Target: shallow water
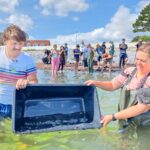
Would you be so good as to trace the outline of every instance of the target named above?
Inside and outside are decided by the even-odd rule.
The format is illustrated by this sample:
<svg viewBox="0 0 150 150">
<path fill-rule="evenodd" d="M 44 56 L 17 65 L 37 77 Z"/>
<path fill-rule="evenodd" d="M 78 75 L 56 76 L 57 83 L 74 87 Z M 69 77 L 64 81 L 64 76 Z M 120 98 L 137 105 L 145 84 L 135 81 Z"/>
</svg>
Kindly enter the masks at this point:
<svg viewBox="0 0 150 150">
<path fill-rule="evenodd" d="M 82 130 L 61 131 L 49 132 L 45 133 L 27 134 L 14 134 L 12 131 L 11 120 L 0 120 L 0 145 L 3 150 L 7 150 L 11 149 L 12 150 L 80 150 L 78 149 L 87 150 L 92 150 L 90 149 L 99 150 L 142 150 L 140 149 L 149 150 L 149 129 L 144 130 L 140 133 L 140 138 L 141 139 L 137 140 L 137 134 L 130 134 L 133 136 L 129 136 L 129 134 L 122 134 L 118 133 L 118 129 L 117 122 L 113 122 L 105 128 L 98 129 Z M 66 71 L 62 74 L 60 72 L 57 79 L 52 79 L 50 70 L 38 70 L 38 77 L 39 83 L 45 84 L 49 83 L 53 83 L 57 84 L 62 83 L 66 84 L 71 83 L 82 83 L 88 79 L 105 80 L 109 80 L 116 76 L 117 72 L 112 73 L 112 75 L 106 73 L 102 76 L 99 72 L 95 72 L 92 74 L 81 72 L 75 73 L 72 71 Z M 100 104 L 101 112 L 104 114 L 109 114 L 113 113 L 117 111 L 117 104 L 119 97 L 119 90 L 114 92 L 108 92 L 98 89 L 97 88 Z"/>
</svg>

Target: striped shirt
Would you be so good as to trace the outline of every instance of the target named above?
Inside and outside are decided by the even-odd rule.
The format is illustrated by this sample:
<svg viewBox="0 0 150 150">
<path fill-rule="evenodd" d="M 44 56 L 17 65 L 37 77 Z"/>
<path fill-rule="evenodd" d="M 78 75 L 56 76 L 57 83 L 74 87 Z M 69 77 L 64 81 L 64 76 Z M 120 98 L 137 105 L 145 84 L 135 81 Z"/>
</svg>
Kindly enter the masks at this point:
<svg viewBox="0 0 150 150">
<path fill-rule="evenodd" d="M 34 63 L 31 57 L 26 54 L 27 53 L 21 52 L 20 55 L 14 60 L 12 60 L 7 57 L 5 53 L 5 47 L 1 48 L 0 49 L 0 103 L 7 104 L 12 104 L 13 94 L 15 89 L 15 85 L 18 79 L 26 79 L 28 75 L 37 73 L 36 72 L 36 68 Z"/>
</svg>

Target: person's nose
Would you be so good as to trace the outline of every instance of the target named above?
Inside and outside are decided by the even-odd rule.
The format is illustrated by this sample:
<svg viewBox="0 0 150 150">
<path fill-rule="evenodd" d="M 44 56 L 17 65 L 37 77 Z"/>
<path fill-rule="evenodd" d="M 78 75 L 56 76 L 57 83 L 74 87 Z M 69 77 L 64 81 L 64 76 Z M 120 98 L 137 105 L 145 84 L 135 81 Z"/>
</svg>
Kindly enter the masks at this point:
<svg viewBox="0 0 150 150">
<path fill-rule="evenodd" d="M 18 43 L 19 44 L 15 44 L 15 48 L 16 50 L 20 50 L 22 47 L 22 45 Z"/>
</svg>

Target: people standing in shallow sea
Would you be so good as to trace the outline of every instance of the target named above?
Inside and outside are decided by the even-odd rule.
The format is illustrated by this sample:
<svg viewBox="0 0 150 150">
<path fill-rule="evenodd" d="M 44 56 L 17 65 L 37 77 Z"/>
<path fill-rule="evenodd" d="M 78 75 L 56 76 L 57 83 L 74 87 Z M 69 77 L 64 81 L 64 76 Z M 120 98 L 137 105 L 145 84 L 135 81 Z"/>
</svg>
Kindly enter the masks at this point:
<svg viewBox="0 0 150 150">
<path fill-rule="evenodd" d="M 111 73 L 112 69 L 113 58 L 115 50 L 114 49 L 114 44 L 111 40 L 109 43 L 110 43 L 110 46 L 108 50 L 109 50 L 109 52 L 104 54 L 103 56 L 103 60 L 101 72 L 103 73 L 104 67 L 108 65 L 106 64 L 109 63 L 109 73 Z"/>
<path fill-rule="evenodd" d="M 128 46 L 125 42 L 125 40 L 123 37 L 122 42 L 123 43 L 119 44 L 120 55 L 119 56 L 119 67 L 120 69 L 124 69 L 125 65 L 126 62 L 128 57 L 127 56 L 127 52 L 126 52 L 128 48 Z"/>
<path fill-rule="evenodd" d="M 80 46 L 77 44 L 75 49 L 73 51 L 75 63 L 74 69 L 77 73 L 78 70 L 78 67 L 80 59 Z"/>
<path fill-rule="evenodd" d="M 4 30 L 3 35 L 3 41 L 5 45 L 3 48 L 0 48 L 0 116 L 3 117 L 11 117 L 12 113 L 12 106 L 13 96 L 15 88 L 19 89 L 23 89 L 24 88 L 29 84 L 37 83 L 36 68 L 35 64 L 30 56 L 23 52 L 21 50 L 24 45 L 26 41 L 27 35 L 21 28 L 15 25 L 10 25 Z"/>
<path fill-rule="evenodd" d="M 106 52 L 106 42 L 103 42 L 101 46 L 102 55 L 103 54 L 107 53 Z"/>
<path fill-rule="evenodd" d="M 83 61 L 84 72 L 85 71 L 87 71 L 88 65 L 88 46 L 86 44 L 84 48 L 83 49 L 82 55 Z"/>
<path fill-rule="evenodd" d="M 68 61 L 69 51 L 68 44 L 66 43 L 64 44 L 65 56 L 65 64 L 66 66 Z"/>
<path fill-rule="evenodd" d="M 63 46 L 60 46 L 60 55 L 59 68 L 58 70 L 62 70 L 60 71 L 63 72 L 65 63 L 65 51 Z"/>
<path fill-rule="evenodd" d="M 117 76 L 111 81 L 101 81 L 89 80 L 85 82 L 85 84 L 90 85 L 94 85 L 102 89 L 109 91 L 113 91 L 119 89 L 121 89 L 121 93 L 118 112 L 110 115 L 103 116 L 101 122 L 104 126 L 105 126 L 112 121 L 119 120 L 119 123 L 120 129 L 127 129 L 131 124 L 137 126 L 135 127 L 146 126 L 150 126 L 150 43 L 146 43 L 139 47 L 137 51 L 135 59 L 135 67 L 130 67 L 124 70 L 121 74 Z"/>
<path fill-rule="evenodd" d="M 102 59 L 102 54 L 103 56 L 102 49 L 99 43 L 97 43 L 96 46 L 96 51 L 98 56 L 97 59 L 98 70 L 100 70 L 100 62 Z"/>
<path fill-rule="evenodd" d="M 51 57 L 51 65 L 52 73 L 52 77 L 57 77 L 58 73 L 59 61 L 60 60 L 59 56 L 60 58 L 59 54 L 59 50 L 57 49 L 57 45 L 55 44 L 54 43 L 51 55 L 52 59 Z"/>
<path fill-rule="evenodd" d="M 88 44 L 88 69 L 89 73 L 93 73 L 93 66 L 94 52 L 94 48 L 90 45 L 92 44 Z"/>
</svg>

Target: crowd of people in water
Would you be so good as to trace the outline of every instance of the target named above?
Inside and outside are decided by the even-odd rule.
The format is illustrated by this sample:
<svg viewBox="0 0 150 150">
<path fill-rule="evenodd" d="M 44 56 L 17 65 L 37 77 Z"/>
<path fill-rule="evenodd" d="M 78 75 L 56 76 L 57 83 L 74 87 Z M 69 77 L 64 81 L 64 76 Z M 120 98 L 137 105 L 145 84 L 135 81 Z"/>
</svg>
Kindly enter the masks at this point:
<svg viewBox="0 0 150 150">
<path fill-rule="evenodd" d="M 70 51 L 72 51 L 71 53 L 73 54 L 74 60 L 74 71 L 76 71 L 76 73 L 79 69 L 79 65 L 82 65 L 83 67 L 83 71 L 88 71 L 89 73 L 93 73 L 93 67 L 96 63 L 97 67 L 97 70 L 102 72 L 103 74 L 104 69 L 108 67 L 109 69 L 110 74 L 112 70 L 113 59 L 115 52 L 115 46 L 113 41 L 111 41 L 108 43 L 104 42 L 101 44 L 97 43 L 95 47 L 90 44 L 85 44 L 83 40 L 80 45 L 78 43 L 74 49 L 71 49 L 69 48 L 67 43 L 63 44 L 59 48 L 57 44 L 54 44 L 52 49 L 50 50 L 46 49 L 43 56 L 42 60 L 44 64 L 51 64 L 52 74 L 53 75 L 57 75 L 59 70 L 60 71 L 63 72 L 65 66 L 67 66 L 68 62 L 68 57 L 70 57 Z M 119 45 L 119 55 L 118 66 L 120 70 L 124 69 L 128 60 L 127 49 L 128 51 L 128 46 L 126 43 L 124 37 Z M 138 41 L 140 42 L 136 44 L 137 48 L 141 45 L 142 45 L 142 41 Z M 110 46 L 105 46 L 108 45 Z M 95 59 L 96 57 L 96 61 Z"/>
<path fill-rule="evenodd" d="M 92 85 L 100 88 L 107 91 L 112 91 L 120 89 L 120 99 L 118 107 L 118 112 L 113 114 L 103 116 L 101 122 L 104 126 L 113 121 L 118 120 L 120 128 L 124 130 L 134 124 L 136 128 L 146 126 L 149 130 L 150 120 L 150 42 L 144 43 L 140 41 L 137 45 L 137 49 L 135 57 L 135 62 L 134 66 L 123 69 L 123 72 L 118 74 L 115 78 L 110 81 L 102 81 L 88 80 L 83 83 L 87 85 Z M 0 117 L 12 117 L 12 112 L 13 96 L 16 88 L 17 90 L 26 88 L 28 84 L 33 84 L 38 83 L 37 72 L 37 68 L 35 63 L 32 57 L 21 51 L 26 41 L 27 37 L 26 33 L 19 27 L 15 25 L 10 25 L 4 30 L 3 37 L 3 41 L 5 44 L 5 46 L 0 48 L 0 109 Z M 98 56 L 98 67 L 102 67 L 101 68 L 102 73 L 107 62 L 108 64 L 109 62 L 110 72 L 115 50 L 113 41 L 110 42 L 110 47 L 106 49 L 106 44 L 104 41 L 101 45 L 97 44 L 95 50 L 90 44 L 86 45 L 82 42 L 81 46 L 76 44 L 76 48 L 73 51 L 75 63 L 74 68 L 76 72 L 78 69 L 78 65 L 79 61 L 82 57 L 83 64 L 86 70 L 87 68 L 91 74 L 93 71 L 93 59 L 96 52 Z M 60 46 L 60 51 L 55 43 L 51 51 L 47 50 L 45 54 L 48 59 L 43 58 L 43 63 L 51 63 L 52 69 L 52 74 L 57 76 L 58 70 L 63 71 L 63 67 L 67 62 L 69 49 L 67 44 Z M 128 46 L 125 42 L 125 39 L 122 39 L 122 43 L 119 46 L 120 53 L 119 68 L 121 69 L 125 67 L 125 62 L 127 58 L 127 52 Z M 102 65 L 99 64 L 103 61 Z"/>
</svg>

